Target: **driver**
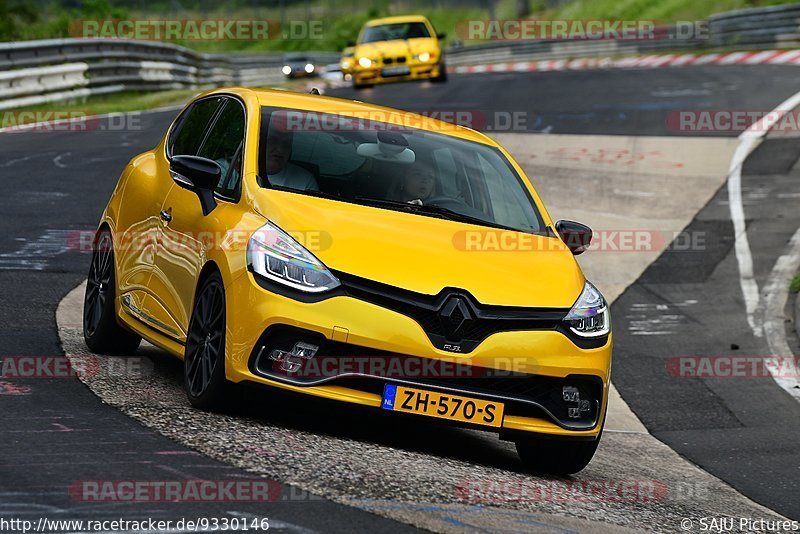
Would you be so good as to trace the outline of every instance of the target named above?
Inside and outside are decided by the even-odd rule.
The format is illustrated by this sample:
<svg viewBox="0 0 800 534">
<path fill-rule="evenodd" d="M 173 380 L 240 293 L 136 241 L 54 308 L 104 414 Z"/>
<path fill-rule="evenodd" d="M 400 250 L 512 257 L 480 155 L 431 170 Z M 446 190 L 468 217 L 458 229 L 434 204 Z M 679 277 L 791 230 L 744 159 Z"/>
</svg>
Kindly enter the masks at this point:
<svg viewBox="0 0 800 534">
<path fill-rule="evenodd" d="M 293 132 L 270 127 L 266 141 L 266 169 L 268 181 L 272 185 L 300 190 L 319 190 L 318 185 L 313 175 L 305 169 L 289 161 L 291 156 L 293 140 Z"/>
<path fill-rule="evenodd" d="M 425 200 L 431 197 L 434 193 L 436 176 L 432 166 L 422 161 L 417 161 L 404 176 L 399 185 L 399 200 L 409 203 L 420 204 Z"/>
</svg>

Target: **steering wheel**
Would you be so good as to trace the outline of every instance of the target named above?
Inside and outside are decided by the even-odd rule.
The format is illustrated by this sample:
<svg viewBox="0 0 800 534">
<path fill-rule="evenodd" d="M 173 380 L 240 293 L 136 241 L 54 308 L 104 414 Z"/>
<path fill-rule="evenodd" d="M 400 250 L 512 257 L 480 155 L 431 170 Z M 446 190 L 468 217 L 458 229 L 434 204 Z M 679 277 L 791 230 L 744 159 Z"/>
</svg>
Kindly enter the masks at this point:
<svg viewBox="0 0 800 534">
<path fill-rule="evenodd" d="M 436 196 L 423 200 L 423 204 L 433 206 L 449 209 L 458 213 L 468 216 L 484 220 L 488 222 L 491 220 L 486 213 L 467 204 L 463 199 L 445 196 Z"/>
<path fill-rule="evenodd" d="M 423 205 L 428 205 L 446 208 L 458 207 L 462 208 L 465 207 L 469 208 L 471 207 L 462 200 L 463 199 L 446 196 L 441 195 L 428 198 L 423 200 Z"/>
</svg>

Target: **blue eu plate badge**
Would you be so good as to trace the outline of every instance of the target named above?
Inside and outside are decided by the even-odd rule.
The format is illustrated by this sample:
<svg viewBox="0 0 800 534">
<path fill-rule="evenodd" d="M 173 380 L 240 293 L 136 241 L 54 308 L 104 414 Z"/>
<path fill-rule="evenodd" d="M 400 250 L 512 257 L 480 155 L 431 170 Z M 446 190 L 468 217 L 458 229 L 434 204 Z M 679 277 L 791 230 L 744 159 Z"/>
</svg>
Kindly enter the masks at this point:
<svg viewBox="0 0 800 534">
<path fill-rule="evenodd" d="M 384 389 L 384 393 L 382 403 L 382 408 L 389 410 L 394 410 L 394 404 L 397 390 L 397 386 L 393 384 L 386 384 Z"/>
</svg>

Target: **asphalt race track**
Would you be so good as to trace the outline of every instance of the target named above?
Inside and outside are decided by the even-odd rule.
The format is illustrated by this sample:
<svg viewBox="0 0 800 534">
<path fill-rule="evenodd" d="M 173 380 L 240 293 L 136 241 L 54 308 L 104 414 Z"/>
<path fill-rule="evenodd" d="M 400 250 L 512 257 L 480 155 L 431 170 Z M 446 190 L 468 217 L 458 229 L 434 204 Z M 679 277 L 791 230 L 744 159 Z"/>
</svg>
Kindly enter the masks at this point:
<svg viewBox="0 0 800 534">
<path fill-rule="evenodd" d="M 544 133 L 634 135 L 687 135 L 670 127 L 667 120 L 671 110 L 770 110 L 797 91 L 798 71 L 780 66 L 722 66 L 717 68 L 690 68 L 565 71 L 453 75 L 450 82 L 444 85 L 422 83 L 418 90 L 411 90 L 408 84 L 390 84 L 356 91 L 350 88 L 337 89 L 328 94 L 421 112 L 455 110 L 508 113 L 523 112 L 529 115 L 525 125 L 529 131 Z M 504 127 L 500 122 L 495 129 Z"/>
<path fill-rule="evenodd" d="M 623 398 L 656 438 L 754 501 L 789 518 L 800 519 L 797 448 L 800 431 L 800 405 L 770 379 L 732 380 L 673 380 L 665 370 L 672 357 L 768 353 L 769 347 L 748 328 L 739 284 L 726 191 L 724 186 L 697 215 L 687 230 L 702 232 L 709 245 L 702 251 L 667 250 L 614 304 L 615 338 L 614 380 Z M 405 520 L 402 512 L 377 514 L 380 504 L 322 498 L 290 485 L 281 486 L 278 499 L 269 503 L 155 503 L 142 507 L 119 502 L 87 503 L 72 499 L 67 489 L 79 480 L 153 480 L 244 479 L 271 474 L 283 482 L 295 482 L 289 472 L 256 470 L 249 457 L 230 457 L 231 466 L 214 458 L 226 457 L 226 435 L 206 436 L 184 412 L 189 410 L 180 394 L 179 362 L 145 350 L 154 363 L 154 382 L 175 392 L 175 404 L 166 399 L 161 414 L 127 404 L 125 413 L 142 412 L 135 420 L 103 402 L 78 379 L 0 379 L 0 510 L 4 515 L 61 518 L 269 517 L 272 529 L 298 532 L 401 531 L 413 528 L 385 516 Z M 55 356 L 63 354 L 54 317 L 60 300 L 84 280 L 90 256 L 75 245 L 74 232 L 94 227 L 122 168 L 132 156 L 155 145 L 176 113 L 172 110 L 140 115 L 136 126 L 117 131 L 0 133 L 0 174 L 10 189 L 0 199 L 3 216 L 0 220 L 0 356 Z M 469 75 L 453 75 L 446 85 L 402 84 L 363 90 L 337 89 L 330 94 L 414 110 L 459 109 L 529 113 L 526 131 L 570 134 L 687 135 L 669 128 L 666 117 L 670 111 L 693 109 L 770 110 L 797 91 L 798 71 L 793 67 L 726 67 Z M 223 419 L 241 437 L 252 426 L 275 424 L 290 445 L 295 432 L 313 446 L 317 436 L 334 436 L 346 448 L 384 448 L 390 461 L 412 454 L 429 458 L 428 468 L 446 470 L 461 460 L 515 473 L 515 456 L 508 447 L 435 425 L 384 422 L 358 412 L 342 414 L 301 400 L 291 405 L 308 418 L 301 423 L 282 413 L 264 422 L 259 409 L 293 403 L 282 395 L 242 391 L 242 399 L 258 403 Z M 797 156 L 792 142 L 769 144 L 770 154 L 754 154 L 743 178 L 744 204 L 760 288 L 798 225 L 798 173 L 769 163 Z M 568 527 L 545 516 L 512 518 L 510 530 L 568 531 Z M 448 518 L 454 531 L 490 527 L 468 518 L 468 510 L 449 505 L 435 512 Z M 609 509 L 611 523 L 637 528 L 634 518 L 649 514 L 639 505 Z M 361 484 L 414 494 L 427 488 L 400 488 L 382 477 L 389 467 L 369 480 L 340 481 L 349 490 Z M 458 452 L 418 442 L 432 436 L 446 444 L 462 441 L 470 446 Z M 342 479 L 334 464 L 319 480 Z M 309 469 L 301 486 L 314 488 L 315 469 Z M 666 309 L 673 320 L 667 325 L 652 321 Z M 641 335 L 642 322 L 661 334 Z M 261 451 L 271 449 L 271 443 L 251 443 Z M 177 438 L 168 428 L 197 436 Z M 603 472 L 613 476 L 613 465 L 602 464 Z M 601 506 L 586 516 L 603 516 Z M 570 515 L 568 505 L 553 514 Z"/>
</svg>

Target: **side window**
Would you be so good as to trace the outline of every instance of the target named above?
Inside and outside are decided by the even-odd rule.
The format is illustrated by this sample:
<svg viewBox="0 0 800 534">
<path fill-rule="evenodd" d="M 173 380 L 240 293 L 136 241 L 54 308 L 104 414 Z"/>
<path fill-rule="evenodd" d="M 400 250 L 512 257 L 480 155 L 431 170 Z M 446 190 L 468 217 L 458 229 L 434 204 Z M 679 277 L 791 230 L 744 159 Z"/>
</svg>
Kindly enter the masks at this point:
<svg viewBox="0 0 800 534">
<path fill-rule="evenodd" d="M 364 158 L 356 153 L 356 146 L 337 138 L 335 134 L 311 132 L 294 132 L 293 138 L 291 161 L 318 165 L 321 175 L 336 176 L 348 175 L 358 169 L 364 162 Z"/>
<path fill-rule="evenodd" d="M 222 97 L 212 97 L 195 102 L 176 126 L 177 131 L 170 135 L 171 150 L 167 153 L 171 155 L 197 155 L 197 151 L 204 138 L 212 119 L 222 100 Z"/>
<path fill-rule="evenodd" d="M 220 195 L 231 198 L 237 197 L 241 178 L 241 148 L 243 144 L 245 124 L 245 117 L 243 107 L 238 101 L 231 99 L 225 99 L 226 103 L 217 117 L 197 155 L 217 162 L 222 170 L 221 179 L 215 190 Z"/>
</svg>

